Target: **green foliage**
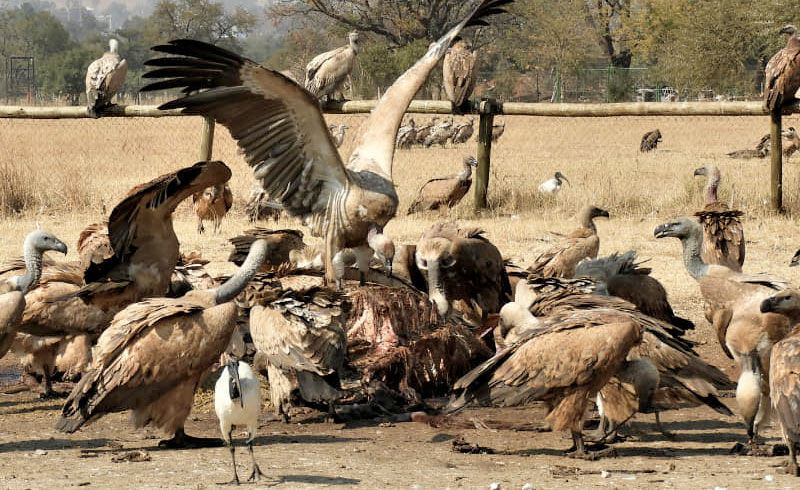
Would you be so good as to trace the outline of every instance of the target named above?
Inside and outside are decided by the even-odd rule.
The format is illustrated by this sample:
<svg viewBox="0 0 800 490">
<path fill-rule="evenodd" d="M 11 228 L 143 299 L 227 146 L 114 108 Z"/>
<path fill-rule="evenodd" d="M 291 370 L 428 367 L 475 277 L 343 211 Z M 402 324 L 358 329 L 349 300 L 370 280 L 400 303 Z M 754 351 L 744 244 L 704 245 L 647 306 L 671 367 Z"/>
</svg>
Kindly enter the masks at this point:
<svg viewBox="0 0 800 490">
<path fill-rule="evenodd" d="M 240 40 L 254 29 L 256 22 L 255 16 L 245 9 L 239 7 L 230 12 L 226 11 L 222 3 L 206 0 L 159 0 L 149 20 L 163 40 L 178 38 L 189 38 L 203 41 L 230 49 L 237 52 L 242 52 Z"/>
<path fill-rule="evenodd" d="M 98 57 L 98 53 L 103 51 L 101 47 L 89 45 L 80 45 L 74 44 L 71 48 L 61 52 L 56 56 L 48 57 L 40 72 L 44 74 L 41 78 L 43 91 L 50 94 L 67 96 L 72 104 L 77 104 L 81 93 L 85 91 L 85 81 L 87 66 Z"/>
</svg>

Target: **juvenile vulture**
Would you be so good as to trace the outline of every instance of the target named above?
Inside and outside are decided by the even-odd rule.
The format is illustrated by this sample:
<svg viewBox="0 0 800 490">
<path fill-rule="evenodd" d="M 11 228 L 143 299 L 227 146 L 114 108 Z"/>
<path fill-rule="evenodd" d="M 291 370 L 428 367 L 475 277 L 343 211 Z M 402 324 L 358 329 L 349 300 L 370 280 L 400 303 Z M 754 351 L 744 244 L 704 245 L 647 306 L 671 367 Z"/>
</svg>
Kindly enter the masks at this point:
<svg viewBox="0 0 800 490">
<path fill-rule="evenodd" d="M 250 222 L 254 223 L 259 220 L 265 220 L 272 219 L 276 222 L 280 216 L 283 206 L 271 200 L 266 192 L 260 182 L 256 182 L 251 189 L 245 211 Z"/>
<path fill-rule="evenodd" d="M 465 40 L 458 36 L 453 39 L 453 45 L 448 49 L 443 61 L 443 85 L 448 98 L 456 110 L 463 110 L 462 105 L 469 100 L 477 79 L 477 52 L 472 50 Z"/>
<path fill-rule="evenodd" d="M 786 473 L 796 476 L 800 476 L 800 470 L 797 463 L 797 452 L 800 441 L 800 421 L 798 410 L 800 403 L 800 293 L 796 290 L 787 290 L 764 300 L 760 307 L 761 312 L 772 312 L 786 316 L 793 328 L 788 336 L 775 344 L 772 350 L 769 377 L 769 384 L 772 407 L 777 415 L 781 426 L 783 439 L 789 450 L 789 457 L 786 467 Z"/>
<path fill-rule="evenodd" d="M 334 144 L 336 148 L 340 148 L 344 140 L 345 131 L 349 127 L 341 124 L 337 127 L 332 125 L 329 128 Z"/>
<path fill-rule="evenodd" d="M 658 144 L 662 140 L 662 136 L 659 129 L 647 132 L 643 135 L 640 146 L 640 152 L 648 152 L 656 149 Z"/>
<path fill-rule="evenodd" d="M 428 148 L 434 144 L 438 144 L 442 147 L 446 146 L 447 141 L 451 138 L 455 130 L 453 116 L 452 116 L 447 120 L 443 121 L 431 129 L 429 134 L 424 139 L 422 143 L 425 148 Z"/>
<path fill-rule="evenodd" d="M 785 131 L 782 134 L 784 138 L 789 139 L 784 144 L 782 149 L 784 158 L 789 159 L 800 147 L 800 137 L 794 127 L 790 127 Z"/>
<path fill-rule="evenodd" d="M 253 243 L 257 240 L 266 240 L 269 246 L 268 253 L 263 262 L 262 269 L 266 271 L 276 269 L 283 264 L 290 262 L 291 252 L 295 250 L 303 250 L 306 246 L 303 240 L 303 233 L 297 230 L 286 229 L 278 230 L 272 230 L 259 227 L 245 230 L 242 235 L 235 236 L 228 240 L 234 247 L 227 260 L 237 265 L 242 265 L 246 258 Z"/>
<path fill-rule="evenodd" d="M 493 124 L 491 137 L 493 142 L 497 142 L 504 132 L 506 123 L 504 119 L 500 124 Z"/>
<path fill-rule="evenodd" d="M 486 24 L 486 17 L 499 13 L 512 0 L 482 0 L 476 4 L 467 17 L 430 46 L 427 52 L 386 91 L 371 114 L 346 167 L 333 144 L 316 100 L 306 91 L 281 75 L 224 49 L 194 40 L 178 40 L 152 48 L 159 53 L 180 55 L 148 60 L 147 64 L 157 68 L 143 75 L 149 78 L 167 78 L 147 86 L 142 90 L 182 89 L 185 96 L 162 105 L 160 109 L 183 108 L 184 113 L 205 115 L 226 126 L 245 153 L 245 159 L 254 169 L 255 179 L 261 179 L 267 192 L 284 206 L 289 215 L 301 217 L 314 235 L 324 237 L 326 246 L 326 277 L 329 282 L 335 281 L 332 259 L 343 248 L 367 248 L 367 234 L 372 227 L 380 229 L 396 214 L 398 199 L 392 177 L 392 166 L 397 132 L 408 105 L 454 39 L 464 27 Z"/>
<path fill-rule="evenodd" d="M 462 300 L 471 307 L 478 319 L 490 313 L 496 313 L 509 300 L 512 293 L 501 254 L 497 248 L 483 236 L 484 231 L 477 229 L 461 229 L 454 221 L 435 225 L 425 233 L 417 244 L 415 256 L 416 264 L 426 279 L 430 301 L 435 304 L 440 315 L 445 318 L 451 308 L 451 303 L 457 300 Z"/>
<path fill-rule="evenodd" d="M 349 76 L 354 66 L 356 56 L 359 51 L 359 33 L 354 31 L 348 34 L 349 44 L 318 55 L 309 62 L 306 67 L 306 76 L 305 87 L 308 92 L 320 99 L 325 96 L 331 98 L 338 93 L 343 97 L 342 90 L 345 81 Z"/>
<path fill-rule="evenodd" d="M 599 250 L 599 239 L 594 222 L 594 217 L 609 217 L 609 212 L 591 205 L 583 208 L 578 216 L 581 226 L 567 236 L 558 244 L 549 250 L 539 255 L 528 269 L 534 275 L 546 277 L 559 277 L 570 278 L 574 276 L 575 268 L 580 261 L 586 258 L 596 258 Z"/>
<path fill-rule="evenodd" d="M 107 413 L 132 410 L 132 420 L 136 428 L 151 424 L 173 437 L 158 444 L 171 448 L 219 446 L 219 440 L 189 437 L 184 433 L 184 423 L 192 408 L 195 390 L 228 345 L 236 328 L 237 308 L 232 301 L 244 288 L 257 271 L 266 255 L 268 246 L 265 240 L 253 242 L 249 256 L 234 276 L 217 288 L 208 290 L 194 290 L 179 298 L 151 298 L 130 305 L 118 313 L 98 340 L 91 368 L 74 388 L 64 406 L 55 428 L 70 433 Z"/>
<path fill-rule="evenodd" d="M 800 40 L 797 35 L 797 29 L 792 25 L 788 25 L 781 29 L 780 33 L 789 35 L 786 46 L 775 54 L 769 61 L 765 69 L 765 81 L 763 103 L 765 110 L 772 112 L 780 111 L 782 107 L 795 101 L 795 95 L 800 85 L 800 60 L 798 56 L 800 52 Z"/>
<path fill-rule="evenodd" d="M 412 116 L 407 125 L 402 126 L 398 129 L 398 133 L 396 145 L 397 148 L 408 149 L 416 142 L 416 123 Z"/>
<path fill-rule="evenodd" d="M 194 211 L 198 219 L 197 231 L 201 235 L 205 230 L 203 223 L 206 220 L 214 222 L 214 232 L 217 232 L 223 218 L 231 208 L 233 203 L 233 197 L 231 189 L 228 184 L 218 184 L 193 194 L 192 199 Z"/>
<path fill-rule="evenodd" d="M 451 140 L 453 144 L 457 144 L 466 143 L 473 136 L 474 132 L 474 117 L 469 117 L 469 122 L 467 122 L 456 125 L 453 135 Z"/>
<path fill-rule="evenodd" d="M 96 118 L 100 117 L 100 111 L 112 105 L 111 101 L 124 82 L 127 72 L 127 62 L 118 55 L 118 41 L 114 39 L 109 39 L 109 51 L 104 53 L 102 57 L 92 62 L 88 68 L 85 80 L 85 86 L 87 98 L 87 114 L 91 117 Z"/>
<path fill-rule="evenodd" d="M 303 275 L 286 275 L 282 277 L 259 275 L 240 298 L 240 303 L 250 308 L 250 332 L 256 349 L 266 357 L 271 400 L 276 413 L 288 420 L 292 388 L 295 383 L 302 399 L 313 406 L 325 406 L 331 422 L 335 414 L 335 402 L 342 395 L 339 374 L 345 360 L 346 342 L 341 295 L 335 291 L 322 287 L 320 278 Z"/>
<path fill-rule="evenodd" d="M 106 328 L 115 314 L 130 304 L 147 297 L 164 295 L 169 287 L 173 271 L 179 256 L 179 244 L 173 228 L 172 213 L 181 201 L 203 188 L 227 181 L 231 175 L 230 170 L 222 161 L 201 162 L 136 187 L 113 209 L 108 222 L 110 240 L 114 254 L 100 263 L 91 262 L 83 274 L 83 280 L 77 283 L 73 274 L 51 280 L 28 293 L 26 298 L 27 304 L 19 330 L 26 333 L 43 336 L 58 336 L 83 333 L 98 334 Z"/>
<path fill-rule="evenodd" d="M 548 195 L 553 196 L 557 195 L 560 191 L 562 187 L 562 179 L 568 183 L 571 186 L 568 179 L 561 173 L 558 170 L 554 175 L 554 177 L 543 182 L 538 186 L 538 190 L 540 194 Z"/>
<path fill-rule="evenodd" d="M 23 242 L 24 274 L 11 276 L 0 282 L 0 359 L 6 354 L 14 340 L 26 307 L 26 294 L 38 285 L 42 274 L 42 256 L 46 251 L 53 250 L 66 254 L 67 246 L 52 234 L 37 229 L 26 236 Z"/>
<path fill-rule="evenodd" d="M 742 274 L 722 265 L 704 264 L 700 254 L 702 231 L 697 223 L 687 217 L 658 226 L 654 231 L 655 238 L 675 237 L 680 239 L 683 247 L 684 264 L 689 274 L 698 282 L 705 304 L 705 317 L 715 328 L 722 350 L 737 363 L 741 371 L 737 386 L 736 397 L 740 413 L 745 423 L 749 440 L 748 449 L 750 453 L 756 454 L 760 453 L 757 436 L 761 425 L 767 424 L 769 416 L 769 372 L 771 347 L 789 332 L 790 326 L 786 317 L 772 313 L 761 313 L 760 306 L 762 300 L 789 286 L 788 281 L 765 274 Z"/>
<path fill-rule="evenodd" d="M 705 189 L 706 203 L 702 211 L 697 211 L 695 215 L 703 228 L 703 239 L 701 257 L 706 264 L 719 264 L 740 272 L 745 258 L 745 242 L 741 217 L 744 212 L 729 209 L 727 205 L 718 200 L 717 191 L 721 178 L 720 170 L 714 164 L 694 170 L 694 176 L 702 175 L 707 177 L 707 184 Z"/>
<path fill-rule="evenodd" d="M 440 178 L 432 179 L 425 183 L 419 191 L 416 198 L 409 207 L 407 214 L 411 214 L 424 211 L 434 210 L 447 211 L 457 205 L 470 189 L 472 182 L 472 168 L 479 164 L 473 156 L 466 156 L 463 161 L 464 170 L 458 174 Z"/>
</svg>

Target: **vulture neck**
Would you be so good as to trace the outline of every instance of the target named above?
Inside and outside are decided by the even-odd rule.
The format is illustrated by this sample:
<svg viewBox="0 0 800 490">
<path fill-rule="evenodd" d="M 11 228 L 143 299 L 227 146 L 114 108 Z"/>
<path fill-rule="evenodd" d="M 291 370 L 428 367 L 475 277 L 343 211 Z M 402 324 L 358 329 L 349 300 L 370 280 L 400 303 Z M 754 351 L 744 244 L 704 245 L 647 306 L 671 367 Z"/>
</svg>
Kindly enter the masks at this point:
<svg viewBox="0 0 800 490">
<path fill-rule="evenodd" d="M 471 178 L 472 172 L 472 167 L 469 163 L 465 162 L 464 165 L 464 169 L 458 176 L 458 177 L 461 181 L 465 181 Z"/>
<path fill-rule="evenodd" d="M 706 205 L 715 204 L 718 200 L 717 191 L 721 178 L 719 170 L 714 169 L 708 178 L 706 189 Z"/>
<path fill-rule="evenodd" d="M 38 285 L 42 272 L 42 252 L 38 250 L 32 238 L 27 236 L 24 243 L 24 259 L 26 270 L 24 275 L 17 280 L 16 289 L 24 294 L 37 285 Z"/>
<path fill-rule="evenodd" d="M 683 248 L 683 253 L 684 263 L 688 273 L 694 278 L 698 279 L 706 275 L 708 271 L 708 267 L 703 261 L 701 257 L 702 235 L 699 230 L 687 236 L 681 237 L 681 241 Z"/>
<path fill-rule="evenodd" d="M 256 240 L 251 246 L 249 253 L 239 269 L 235 274 L 217 289 L 215 297 L 216 304 L 221 304 L 230 301 L 238 295 L 247 285 L 254 276 L 264 261 L 267 253 L 267 242 L 264 240 Z"/>
<path fill-rule="evenodd" d="M 355 54 L 358 54 L 359 52 L 359 46 L 358 41 L 352 40 L 349 41 L 349 46 Z"/>
<path fill-rule="evenodd" d="M 586 209 L 580 214 L 579 218 L 582 227 L 589 229 L 596 233 L 596 228 L 594 223 L 592 214 L 591 209 Z M 558 182 L 560 183 L 560 179 Z"/>
</svg>

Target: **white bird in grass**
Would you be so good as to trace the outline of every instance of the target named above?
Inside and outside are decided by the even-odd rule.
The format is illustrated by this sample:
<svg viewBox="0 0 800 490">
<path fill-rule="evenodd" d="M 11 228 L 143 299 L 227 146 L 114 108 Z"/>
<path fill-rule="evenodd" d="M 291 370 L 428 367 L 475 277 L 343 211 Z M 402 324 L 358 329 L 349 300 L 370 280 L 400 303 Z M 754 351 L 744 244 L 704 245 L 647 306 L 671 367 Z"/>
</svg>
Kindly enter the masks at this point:
<svg viewBox="0 0 800 490">
<path fill-rule="evenodd" d="M 554 176 L 554 177 L 543 182 L 539 185 L 538 190 L 540 193 L 554 196 L 560 192 L 562 185 L 562 179 L 569 184 L 568 179 L 564 175 L 557 171 Z"/>
<path fill-rule="evenodd" d="M 232 439 L 232 433 L 235 426 L 246 426 L 248 435 L 247 444 L 252 460 L 252 470 L 247 481 L 254 481 L 264 475 L 260 469 L 255 459 L 252 444 L 257 429 L 261 403 L 260 398 L 260 382 L 249 365 L 245 362 L 230 358 L 215 385 L 215 411 L 219 420 L 223 438 L 230 449 L 234 472 L 233 479 L 227 484 L 240 483 L 236 469 L 235 451 Z"/>
</svg>

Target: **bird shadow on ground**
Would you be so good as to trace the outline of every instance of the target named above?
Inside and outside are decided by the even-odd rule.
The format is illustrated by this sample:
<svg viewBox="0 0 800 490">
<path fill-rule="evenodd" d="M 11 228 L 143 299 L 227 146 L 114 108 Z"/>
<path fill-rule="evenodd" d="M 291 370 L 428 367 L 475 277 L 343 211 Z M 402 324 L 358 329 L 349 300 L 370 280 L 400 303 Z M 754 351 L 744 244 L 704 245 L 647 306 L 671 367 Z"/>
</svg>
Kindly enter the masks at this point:
<svg viewBox="0 0 800 490">
<path fill-rule="evenodd" d="M 321 485 L 357 485 L 361 483 L 361 479 L 356 479 L 340 477 L 331 477 L 315 475 L 284 475 L 279 477 L 279 481 L 274 484 L 277 485 L 291 483 L 298 484 Z"/>
<path fill-rule="evenodd" d="M 279 444 L 294 444 L 292 443 L 305 444 L 336 443 L 357 442 L 366 442 L 371 439 L 363 438 L 340 437 L 324 435 L 308 435 L 286 434 L 284 435 L 279 435 L 259 436 L 254 439 L 254 445 L 259 446 L 265 446 Z"/>
<path fill-rule="evenodd" d="M 0 415 L 11 415 L 28 413 L 40 411 L 48 411 L 61 410 L 63 403 L 61 402 L 52 403 L 33 406 L 18 406 L 21 404 L 26 404 L 35 403 L 37 402 L 25 401 L 19 401 L 21 402 L 9 403 L 7 406 L 15 405 L 17 408 L 5 411 L 0 411 Z M 0 405 L 1 408 L 4 405 Z"/>
<path fill-rule="evenodd" d="M 103 438 L 83 440 L 61 439 L 50 438 L 48 439 L 43 439 L 16 441 L 5 443 L 0 443 L 0 453 L 13 452 L 33 451 L 38 449 L 47 450 L 91 449 L 104 447 L 109 443 L 110 439 Z"/>
</svg>

